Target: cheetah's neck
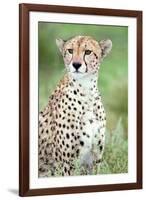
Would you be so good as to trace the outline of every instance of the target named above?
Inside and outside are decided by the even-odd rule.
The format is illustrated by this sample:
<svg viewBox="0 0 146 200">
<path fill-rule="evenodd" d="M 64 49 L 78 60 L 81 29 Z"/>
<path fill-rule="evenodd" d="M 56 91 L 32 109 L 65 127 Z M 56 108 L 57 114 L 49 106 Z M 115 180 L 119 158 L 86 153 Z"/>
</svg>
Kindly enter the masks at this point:
<svg viewBox="0 0 146 200">
<path fill-rule="evenodd" d="M 98 76 L 97 74 L 94 74 L 90 75 L 83 77 L 79 79 L 74 80 L 74 81 L 76 84 L 80 84 L 84 90 L 88 92 L 89 93 L 95 93 L 93 92 L 98 91 Z"/>
</svg>

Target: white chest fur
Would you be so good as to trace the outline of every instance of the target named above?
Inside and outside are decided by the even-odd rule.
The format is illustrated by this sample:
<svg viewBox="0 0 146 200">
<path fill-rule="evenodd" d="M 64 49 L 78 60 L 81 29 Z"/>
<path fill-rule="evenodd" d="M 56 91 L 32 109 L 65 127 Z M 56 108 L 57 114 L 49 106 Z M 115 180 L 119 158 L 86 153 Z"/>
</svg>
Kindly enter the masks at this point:
<svg viewBox="0 0 146 200">
<path fill-rule="evenodd" d="M 76 80 L 76 83 L 82 86 L 82 88 L 84 95 L 82 102 L 86 102 L 88 106 L 87 107 L 85 111 L 85 114 L 83 115 L 82 122 L 84 124 L 83 128 L 83 132 L 87 133 L 85 135 L 81 133 L 81 141 L 85 142 L 84 143 L 84 145 L 80 152 L 80 160 L 81 164 L 88 164 L 88 165 L 92 164 L 93 160 L 92 159 L 92 153 L 94 150 L 98 140 L 97 139 L 99 136 L 100 125 L 97 120 L 94 111 L 94 106 L 97 102 L 96 101 L 96 97 L 99 95 L 97 87 L 97 75 L 92 75 L 90 76 L 81 78 L 81 79 Z"/>
</svg>

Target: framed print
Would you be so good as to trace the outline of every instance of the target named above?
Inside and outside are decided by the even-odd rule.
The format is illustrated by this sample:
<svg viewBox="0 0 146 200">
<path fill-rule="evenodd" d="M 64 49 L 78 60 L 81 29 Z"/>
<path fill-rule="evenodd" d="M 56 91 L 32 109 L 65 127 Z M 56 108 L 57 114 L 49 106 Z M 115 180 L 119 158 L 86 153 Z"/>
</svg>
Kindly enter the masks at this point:
<svg viewBox="0 0 146 200">
<path fill-rule="evenodd" d="M 97 8 L 78 7 L 32 4 L 20 4 L 19 7 L 19 36 L 20 52 L 19 50 L 20 66 L 20 108 L 19 171 L 19 196 L 48 195 L 55 194 L 93 192 L 117 190 L 142 189 L 142 11 L 120 10 Z"/>
</svg>

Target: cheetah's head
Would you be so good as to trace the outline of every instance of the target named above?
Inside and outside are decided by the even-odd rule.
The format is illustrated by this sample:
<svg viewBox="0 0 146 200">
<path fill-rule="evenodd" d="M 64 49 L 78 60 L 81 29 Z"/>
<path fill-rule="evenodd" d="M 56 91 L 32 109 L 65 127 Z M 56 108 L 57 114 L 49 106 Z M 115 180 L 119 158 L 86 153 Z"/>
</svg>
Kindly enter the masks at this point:
<svg viewBox="0 0 146 200">
<path fill-rule="evenodd" d="M 65 41 L 61 39 L 56 39 L 56 43 L 63 57 L 66 68 L 69 73 L 76 79 L 81 78 L 87 75 L 94 74 L 98 73 L 99 66 L 102 60 L 110 51 L 112 47 L 112 43 L 110 39 L 104 40 L 102 40 L 98 42 L 91 37 L 87 36 L 77 36 Z"/>
</svg>

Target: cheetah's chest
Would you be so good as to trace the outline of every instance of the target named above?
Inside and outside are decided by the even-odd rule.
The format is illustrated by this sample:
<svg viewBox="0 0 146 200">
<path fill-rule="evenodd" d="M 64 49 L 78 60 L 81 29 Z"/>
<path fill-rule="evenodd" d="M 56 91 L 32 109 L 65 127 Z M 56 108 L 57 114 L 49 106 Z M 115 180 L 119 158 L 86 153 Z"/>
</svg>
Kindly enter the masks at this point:
<svg viewBox="0 0 146 200">
<path fill-rule="evenodd" d="M 81 138 L 84 143 L 92 148 L 92 146 L 94 142 L 94 140 L 98 133 L 99 126 L 98 121 L 96 118 L 96 116 L 94 110 L 96 106 L 97 108 L 97 102 L 98 92 L 94 87 L 94 90 L 91 90 L 83 88 L 79 86 L 75 87 L 73 87 L 68 90 L 68 96 L 67 96 L 69 100 L 73 100 L 71 102 L 69 102 L 69 107 L 67 108 L 71 108 L 71 113 L 73 112 L 75 116 L 76 119 L 80 119 L 80 121 L 74 121 L 80 124 L 80 128 L 82 132 L 87 133 L 84 135 L 85 134 L 81 134 Z M 83 136 L 87 135 L 86 136 L 86 137 Z"/>
</svg>

